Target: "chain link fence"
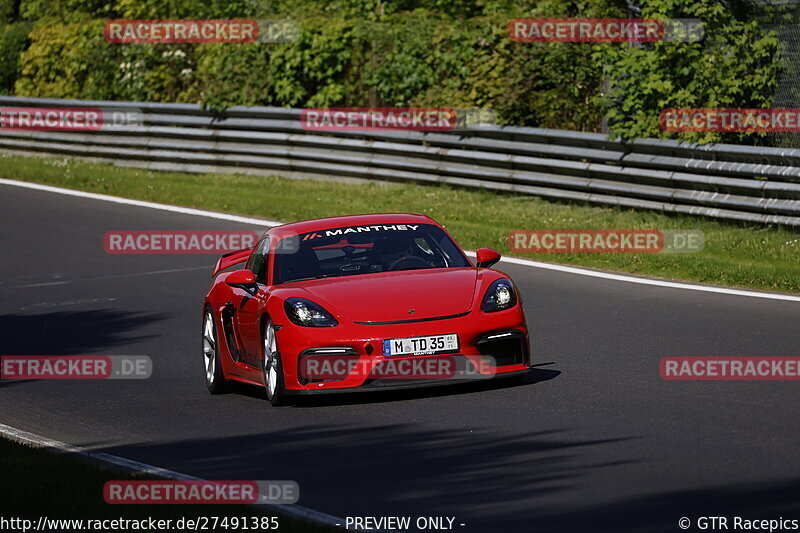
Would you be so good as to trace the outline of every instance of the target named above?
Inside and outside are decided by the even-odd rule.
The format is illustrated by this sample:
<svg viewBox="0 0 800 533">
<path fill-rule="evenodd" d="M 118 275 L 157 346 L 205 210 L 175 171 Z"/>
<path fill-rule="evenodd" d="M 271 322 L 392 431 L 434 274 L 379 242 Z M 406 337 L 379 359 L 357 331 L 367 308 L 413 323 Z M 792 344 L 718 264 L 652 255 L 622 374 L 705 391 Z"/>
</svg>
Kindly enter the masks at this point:
<svg viewBox="0 0 800 533">
<path fill-rule="evenodd" d="M 781 44 L 781 54 L 783 66 L 783 70 L 774 94 L 772 108 L 800 108 L 800 0 L 761 0 L 756 3 L 759 20 L 766 29 L 775 31 Z M 770 133 L 768 145 L 784 147 L 800 148 L 800 133 Z"/>
<path fill-rule="evenodd" d="M 780 42 L 783 70 L 774 93 L 772 108 L 800 108 L 800 0 L 728 0 L 723 0 L 730 8 L 739 11 L 749 4 L 749 8 L 743 10 L 757 19 L 764 29 L 775 31 Z M 763 144 L 776 147 L 800 148 L 800 132 L 768 133 Z M 640 0 L 625 0 L 628 17 L 638 18 L 642 17 Z M 602 133 L 608 133 L 607 119 L 603 119 Z M 630 46 L 642 46 L 642 43 L 631 43 Z"/>
</svg>

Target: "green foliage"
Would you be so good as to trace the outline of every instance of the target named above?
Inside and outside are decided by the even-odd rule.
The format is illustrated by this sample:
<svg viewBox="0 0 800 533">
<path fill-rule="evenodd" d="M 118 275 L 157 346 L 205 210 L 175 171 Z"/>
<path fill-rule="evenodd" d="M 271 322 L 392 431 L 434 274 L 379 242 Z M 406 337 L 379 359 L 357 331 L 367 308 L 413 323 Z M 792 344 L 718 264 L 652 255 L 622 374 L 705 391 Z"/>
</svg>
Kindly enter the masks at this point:
<svg viewBox="0 0 800 533">
<path fill-rule="evenodd" d="M 81 20 L 87 15 L 108 16 L 113 14 L 113 0 L 20 0 L 19 14 L 22 19 L 29 20 L 37 20 L 52 17 L 67 21 Z"/>
<path fill-rule="evenodd" d="M 774 34 L 764 32 L 755 21 L 737 20 L 731 10 L 715 0 L 697 0 L 691 3 L 680 3 L 675 0 L 648 0 L 643 3 L 643 17 L 699 18 L 705 25 L 705 36 L 702 41 L 693 43 L 660 42 L 638 47 L 609 47 L 604 72 L 611 82 L 612 89 L 605 99 L 610 127 L 617 134 L 627 138 L 640 137 L 670 137 L 692 142 L 740 142 L 751 143 L 759 139 L 750 134 L 692 133 L 669 133 L 661 131 L 659 119 L 661 110 L 668 108 L 768 108 L 781 70 L 777 39 Z"/>
<path fill-rule="evenodd" d="M 419 10 L 412 13 L 396 14 L 368 28 L 370 56 L 362 77 L 364 85 L 372 90 L 378 103 L 392 105 L 445 106 L 490 108 L 496 111 L 499 121 L 504 124 L 595 130 L 599 127 L 602 112 L 595 100 L 600 87 L 602 60 L 591 53 L 594 45 L 561 43 L 517 43 L 510 40 L 507 33 L 508 16 L 488 16 L 472 18 L 454 24 L 451 18 L 438 16 L 433 12 Z M 597 11 L 594 16 L 606 15 Z"/>
<path fill-rule="evenodd" d="M 15 81 L 19 75 L 20 67 L 20 57 L 28 43 L 28 33 L 31 27 L 31 23 L 17 23 L 13 24 L 0 26 L 0 94 L 5 95 L 12 94 Z"/>
<path fill-rule="evenodd" d="M 303 18 L 301 38 L 294 43 L 266 45 L 203 45 L 198 50 L 197 78 L 205 81 L 201 98 L 209 108 L 220 109 L 233 105 L 328 106 L 429 106 L 484 107 L 496 110 L 502 123 L 583 129 L 597 129 L 602 111 L 592 102 L 598 90 L 601 63 L 587 51 L 591 45 L 534 45 L 510 42 L 507 35 L 507 17 L 478 17 L 454 26 L 451 19 L 436 12 L 418 10 L 413 12 L 384 15 L 379 20 L 351 22 L 325 16 Z"/>
<path fill-rule="evenodd" d="M 347 95 L 345 84 L 353 44 L 353 28 L 349 22 L 318 17 L 303 20 L 300 37 L 292 43 L 274 44 L 210 44 L 201 46 L 197 78 L 204 80 L 203 101 L 206 106 L 215 109 L 222 109 L 231 105 L 263 105 L 325 107 L 343 103 Z"/>
<path fill-rule="evenodd" d="M 422 47 L 430 49 L 427 65 L 432 71 L 431 82 L 411 100 L 414 105 L 491 108 L 501 112 L 501 117 L 506 119 L 504 103 L 513 87 L 514 45 L 507 37 L 507 29 L 502 18 L 482 17 L 465 21 L 458 30 L 441 18 L 429 41 L 420 43 Z"/>
<path fill-rule="evenodd" d="M 627 137 L 675 137 L 686 140 L 755 142 L 753 135 L 668 134 L 660 130 L 659 111 L 669 107 L 768 107 L 781 70 L 778 40 L 759 26 L 756 13 L 784 22 L 798 14 L 755 6 L 752 0 L 695 0 L 641 0 L 642 17 L 698 18 L 705 22 L 706 39 L 697 43 L 665 42 L 635 46 L 618 43 L 515 43 L 507 37 L 508 20 L 517 17 L 626 17 L 626 0 L 274 0 L 18 0 L 20 17 L 37 21 L 27 39 L 22 29 L 0 29 L 0 91 L 8 91 L 13 83 L 16 94 L 54 97 L 199 102 L 217 111 L 236 104 L 305 107 L 346 106 L 439 106 L 492 108 L 500 123 L 598 132 L 605 117 L 615 134 Z M 109 44 L 102 39 L 103 17 L 132 19 L 227 18 L 293 19 L 303 28 L 297 41 L 280 44 Z"/>
<path fill-rule="evenodd" d="M 15 19 L 16 10 L 18 1 L 16 0 L 3 0 L 0 4 L 0 24 L 3 24 L 14 21 Z"/>
<path fill-rule="evenodd" d="M 431 16 L 425 11 L 390 18 L 385 22 L 364 25 L 360 33 L 367 42 L 369 54 L 363 75 L 364 86 L 375 93 L 375 104 L 394 106 L 408 106 L 421 94 L 435 85 L 440 79 L 448 78 L 463 65 L 471 52 L 471 47 L 465 41 L 469 38 L 451 25 Z"/>
<path fill-rule="evenodd" d="M 115 11 L 119 14 L 119 18 L 128 19 L 204 19 L 227 18 L 248 18 L 254 15 L 257 4 L 257 0 L 118 0 L 114 0 Z"/>
<path fill-rule="evenodd" d="M 267 47 L 259 43 L 251 44 L 203 44 L 198 50 L 197 76 L 204 81 L 201 97 L 206 106 L 220 111 L 234 105 L 265 105 L 270 103 L 266 96 L 269 92 L 269 81 L 265 75 L 269 68 Z"/>
<path fill-rule="evenodd" d="M 195 48 L 188 44 L 135 44 L 133 45 L 116 45 L 119 57 L 118 68 L 114 77 L 114 86 L 109 90 L 113 99 L 141 101 L 159 101 L 189 103 L 198 103 L 200 99 L 200 85 L 195 75 Z"/>
<path fill-rule="evenodd" d="M 114 56 L 114 48 L 103 39 L 103 21 L 86 19 L 84 22 L 62 23 L 52 19 L 44 19 L 37 22 L 29 35 L 31 46 L 19 57 L 22 68 L 15 85 L 15 94 L 33 96 L 61 98 L 101 99 L 109 97 L 109 88 L 113 87 L 118 64 Z"/>
</svg>

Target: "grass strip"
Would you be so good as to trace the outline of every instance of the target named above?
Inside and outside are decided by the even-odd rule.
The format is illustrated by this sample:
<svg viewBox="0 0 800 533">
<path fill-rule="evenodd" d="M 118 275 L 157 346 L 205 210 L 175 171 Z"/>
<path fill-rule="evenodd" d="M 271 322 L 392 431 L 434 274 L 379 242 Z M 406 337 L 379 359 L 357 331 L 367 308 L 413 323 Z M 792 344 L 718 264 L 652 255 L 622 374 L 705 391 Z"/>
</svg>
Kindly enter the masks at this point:
<svg viewBox="0 0 800 533">
<path fill-rule="evenodd" d="M 705 248 L 699 253 L 572 253 L 519 255 L 532 259 L 658 277 L 721 285 L 800 293 L 800 232 L 781 227 L 737 224 L 686 216 L 667 215 L 655 212 L 550 202 L 536 197 L 437 185 L 368 183 L 355 184 L 324 180 L 306 180 L 234 174 L 198 174 L 152 171 L 58 157 L 28 157 L 0 153 L 0 177 L 148 201 L 289 221 L 340 215 L 381 212 L 407 212 L 427 214 L 444 225 L 464 248 L 492 247 L 508 255 L 507 236 L 513 229 L 621 229 L 700 230 L 704 234 Z"/>
</svg>

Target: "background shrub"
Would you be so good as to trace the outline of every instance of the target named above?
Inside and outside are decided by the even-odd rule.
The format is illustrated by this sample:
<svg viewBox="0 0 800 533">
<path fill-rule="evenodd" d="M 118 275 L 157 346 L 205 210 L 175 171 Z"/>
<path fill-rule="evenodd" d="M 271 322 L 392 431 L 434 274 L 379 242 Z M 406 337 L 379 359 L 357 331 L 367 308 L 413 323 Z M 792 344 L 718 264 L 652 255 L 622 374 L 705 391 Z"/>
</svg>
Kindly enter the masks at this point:
<svg viewBox="0 0 800 533">
<path fill-rule="evenodd" d="M 21 70 L 14 89 L 15 93 L 20 95 L 61 98 L 100 99 L 113 99 L 118 66 L 113 46 L 105 41 L 102 34 L 103 24 L 101 20 L 86 19 L 80 22 L 66 23 L 51 19 L 42 19 L 35 24 L 29 35 L 31 46 L 20 55 Z"/>
<path fill-rule="evenodd" d="M 6 95 L 12 94 L 15 82 L 19 74 L 21 66 L 20 59 L 21 55 L 28 45 L 28 34 L 31 27 L 31 23 L 16 23 L 12 24 L 0 25 L 0 94 Z"/>
<path fill-rule="evenodd" d="M 7 0 L 0 9 L 0 21 L 12 21 L 0 29 L 0 92 L 34 96 L 200 103 L 217 111 L 235 105 L 312 107 L 339 106 L 439 106 L 492 108 L 500 123 L 599 132 L 606 122 L 615 136 L 672 137 L 693 141 L 765 142 L 765 138 L 752 135 L 672 134 L 660 131 L 659 112 L 666 107 L 770 107 L 783 67 L 778 39 L 759 22 L 768 15 L 774 21 L 797 20 L 798 13 L 771 10 L 753 0 L 637 0 L 641 17 L 700 18 L 706 25 L 706 39 L 697 43 L 656 43 L 631 46 L 625 43 L 515 43 L 507 37 L 508 19 L 522 17 L 627 17 L 629 8 L 626 0 L 286 0 Z M 102 38 L 103 18 L 179 19 L 250 18 L 291 19 L 303 28 L 297 41 L 284 44 L 109 44 Z"/>
</svg>

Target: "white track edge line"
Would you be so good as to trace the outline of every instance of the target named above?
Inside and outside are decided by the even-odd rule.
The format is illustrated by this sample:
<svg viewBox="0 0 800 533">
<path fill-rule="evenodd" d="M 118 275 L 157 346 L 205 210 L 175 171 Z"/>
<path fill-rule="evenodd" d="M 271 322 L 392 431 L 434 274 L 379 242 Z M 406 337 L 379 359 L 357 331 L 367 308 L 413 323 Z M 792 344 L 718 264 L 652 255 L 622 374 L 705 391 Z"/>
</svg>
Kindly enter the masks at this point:
<svg viewBox="0 0 800 533">
<path fill-rule="evenodd" d="M 183 214 L 199 216 L 249 224 L 269 227 L 281 225 L 283 222 L 262 219 L 204 210 L 130 199 L 51 186 L 5 179 L 0 178 L 0 185 L 7 185 L 77 197 L 148 208 Z"/>
<path fill-rule="evenodd" d="M 197 481 L 202 479 L 196 477 L 113 455 L 89 450 L 28 432 L 0 423 L 0 434 L 16 442 L 31 445 L 38 448 L 48 448 L 71 454 L 80 455 L 95 461 L 107 463 L 133 471 L 157 476 L 167 479 L 183 481 Z M 258 504 L 253 504 L 257 507 L 279 510 L 285 514 L 297 518 L 323 525 L 335 527 L 344 522 L 340 518 L 298 505 Z"/>
<path fill-rule="evenodd" d="M 606 272 L 589 270 L 557 264 L 547 263 L 513 257 L 503 257 L 500 261 L 514 264 L 586 276 L 638 284 L 677 289 L 690 290 L 747 297 L 800 302 L 800 296 L 785 294 L 750 291 L 746 290 L 711 286 L 698 285 L 664 280 L 634 277 Z M 468 252 L 469 255 L 474 256 L 474 252 Z"/>
<path fill-rule="evenodd" d="M 800 296 L 776 293 L 760 292 L 738 289 L 684 283 L 662 280 L 635 277 L 562 265 L 512 257 L 503 257 L 501 262 L 586 276 L 624 282 L 668 288 L 775 300 L 800 302 Z M 70 196 L 91 199 L 191 215 L 269 227 L 281 225 L 282 222 L 204 210 L 130 199 L 51 186 L 0 178 L 0 184 L 49 192 Z M 474 251 L 468 254 L 474 257 Z"/>
</svg>

